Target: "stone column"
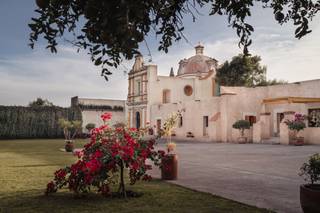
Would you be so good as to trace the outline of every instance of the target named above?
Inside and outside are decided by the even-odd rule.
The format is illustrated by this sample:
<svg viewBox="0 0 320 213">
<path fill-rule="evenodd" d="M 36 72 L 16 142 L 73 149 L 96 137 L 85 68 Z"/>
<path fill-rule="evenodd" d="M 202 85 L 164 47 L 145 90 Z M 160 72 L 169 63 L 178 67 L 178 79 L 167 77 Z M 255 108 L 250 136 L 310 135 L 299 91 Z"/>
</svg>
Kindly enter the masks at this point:
<svg viewBox="0 0 320 213">
<path fill-rule="evenodd" d="M 261 133 L 261 139 L 267 139 L 271 137 L 271 123 L 270 119 L 271 117 L 271 113 L 269 112 L 263 112 L 265 113 L 260 113 Z"/>
<path fill-rule="evenodd" d="M 253 124 L 253 143 L 261 143 L 261 138 L 262 140 L 261 135 L 262 123 L 263 122 L 259 121 L 258 122 Z"/>
<path fill-rule="evenodd" d="M 296 112 L 290 111 L 286 111 L 288 112 L 284 112 L 284 118 L 280 124 L 280 143 L 283 144 L 289 145 L 291 134 L 289 130 L 287 125 L 284 122 L 287 120 L 292 120 L 294 117 L 294 113 Z"/>
</svg>

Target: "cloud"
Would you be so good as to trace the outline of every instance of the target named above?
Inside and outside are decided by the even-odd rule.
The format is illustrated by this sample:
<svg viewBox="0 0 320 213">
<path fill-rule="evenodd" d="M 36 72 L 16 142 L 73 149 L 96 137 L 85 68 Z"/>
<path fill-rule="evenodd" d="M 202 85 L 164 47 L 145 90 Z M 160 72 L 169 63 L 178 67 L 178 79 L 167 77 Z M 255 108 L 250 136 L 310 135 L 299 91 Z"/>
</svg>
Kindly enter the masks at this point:
<svg viewBox="0 0 320 213">
<path fill-rule="evenodd" d="M 77 95 L 81 97 L 117 99 L 126 99 L 128 85 L 127 78 L 123 71 L 131 68 L 133 61 L 127 61 L 110 77 L 110 81 L 106 82 L 100 75 L 100 69 L 92 64 L 88 56 L 83 53 L 77 54 L 75 49 L 69 47 L 61 46 L 58 55 L 49 54 L 43 47 L 38 47 L 37 50 L 25 55 L 15 55 L 8 58 L 1 56 L 0 61 L 0 104 L 5 105 L 25 105 L 37 97 L 41 97 L 46 98 L 58 105 L 66 106 L 70 106 L 70 98 Z M 274 78 L 287 80 L 291 82 L 320 78 L 319 62 L 320 46 L 320 23 L 317 18 L 312 26 L 313 32 L 300 40 L 293 38 L 293 34 L 288 34 L 288 28 L 281 32 L 269 26 L 257 27 L 254 36 L 254 42 L 250 48 L 252 54 L 256 54 L 261 56 L 264 64 L 268 66 L 268 78 Z M 218 60 L 220 64 L 226 60 L 230 60 L 233 56 L 242 52 L 238 47 L 238 39 L 233 32 L 222 35 L 218 39 L 215 37 L 206 37 L 201 41 L 205 47 L 205 54 Z M 179 60 L 190 57 L 196 53 L 194 49 L 189 43 L 181 42 L 174 45 L 166 55 L 162 52 L 153 51 L 152 54 L 153 63 L 158 64 L 158 73 L 161 75 L 168 75 L 171 67 L 177 72 Z M 145 62 L 150 58 L 145 56 Z M 193 38 L 197 36 L 192 34 Z"/>
<path fill-rule="evenodd" d="M 77 95 L 83 97 L 101 98 L 122 99 L 126 99 L 127 89 L 127 76 L 123 73 L 124 69 L 115 70 L 113 75 L 110 77 L 110 81 L 106 82 L 100 75 L 100 68 L 94 66 L 87 55 L 83 54 L 77 54 L 75 50 L 67 47 L 62 47 L 57 55 L 47 54 L 46 50 L 40 49 L 28 55 L 21 55 L 14 58 L 0 60 L 0 94 L 1 104 L 6 105 L 25 105 L 37 97 L 41 97 L 46 98 L 58 105 L 66 106 L 70 106 L 70 98 Z"/>
<path fill-rule="evenodd" d="M 313 32 L 300 40 L 296 39 L 293 34 L 288 34 L 288 27 L 282 32 L 275 32 L 275 29 L 267 27 L 261 27 L 257 30 L 253 39 L 254 43 L 249 47 L 252 54 L 260 55 L 262 59 L 262 64 L 267 65 L 268 70 L 267 77 L 270 79 L 276 78 L 285 80 L 292 82 L 316 79 L 320 78 L 319 62 L 320 54 L 320 22 L 315 22 L 319 19 L 316 19 L 312 27 Z M 218 60 L 221 65 L 225 60 L 229 60 L 234 56 L 243 52 L 238 47 L 238 38 L 229 34 L 229 36 L 223 39 L 215 40 L 209 40 L 203 41 L 205 48 L 204 50 L 205 54 Z M 180 59 L 192 56 L 194 53 L 194 49 L 190 47 L 179 48 L 179 46 L 175 46 L 169 53 L 168 55 L 162 54 L 158 54 L 153 57 L 159 68 L 159 73 L 165 75 L 169 74 L 170 67 L 174 67 L 176 72 L 178 67 L 178 63 Z"/>
</svg>

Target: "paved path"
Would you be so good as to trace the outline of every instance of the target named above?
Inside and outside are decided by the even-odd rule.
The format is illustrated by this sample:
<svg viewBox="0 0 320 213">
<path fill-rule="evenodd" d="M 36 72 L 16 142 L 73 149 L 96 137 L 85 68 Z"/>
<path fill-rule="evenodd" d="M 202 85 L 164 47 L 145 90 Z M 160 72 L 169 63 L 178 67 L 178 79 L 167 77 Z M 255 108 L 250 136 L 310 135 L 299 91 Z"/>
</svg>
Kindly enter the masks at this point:
<svg viewBox="0 0 320 213">
<path fill-rule="evenodd" d="M 201 191 L 208 192 L 241 202 L 260 207 L 274 210 L 278 212 L 292 213 L 301 212 L 299 197 L 299 185 L 305 181 L 298 175 L 300 166 L 307 160 L 308 156 L 320 151 L 320 146 L 296 146 L 274 145 L 252 144 L 203 143 L 178 143 L 176 151 L 179 157 L 179 177 L 177 181 L 171 181 L 177 184 Z M 159 171 L 153 171 L 153 175 L 160 177 Z M 163 144 L 158 144 L 159 148 L 165 147 Z"/>
</svg>

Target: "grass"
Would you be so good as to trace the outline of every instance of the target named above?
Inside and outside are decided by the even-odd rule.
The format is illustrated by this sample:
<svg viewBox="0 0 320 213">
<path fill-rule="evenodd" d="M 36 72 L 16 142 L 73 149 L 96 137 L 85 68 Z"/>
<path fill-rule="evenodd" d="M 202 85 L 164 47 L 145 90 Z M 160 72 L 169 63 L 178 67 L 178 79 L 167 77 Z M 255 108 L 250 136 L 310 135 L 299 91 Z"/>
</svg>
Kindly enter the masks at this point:
<svg viewBox="0 0 320 213">
<path fill-rule="evenodd" d="M 158 180 L 154 180 L 150 182 L 140 182 L 130 188 L 132 190 L 143 193 L 143 196 L 136 198 L 131 198 L 127 201 L 115 198 L 105 198 L 92 192 L 85 198 L 74 198 L 71 192 L 64 190 L 50 196 L 44 196 L 44 190 L 47 183 L 52 177 L 55 170 L 71 163 L 77 159 L 69 153 L 62 152 L 58 149 L 63 148 L 64 142 L 62 139 L 53 140 L 41 139 L 35 140 L 0 140 L 0 212 L 113 212 L 111 213 L 119 212 L 130 213 L 134 212 L 145 213 L 151 212 L 156 213 L 174 212 L 189 213 L 187 212 L 229 213 L 234 212 L 238 213 L 251 212 L 270 212 L 267 210 L 257 208 L 219 197 L 206 193 L 198 192 Z M 77 141 L 77 146 L 81 147 L 86 141 Z"/>
</svg>

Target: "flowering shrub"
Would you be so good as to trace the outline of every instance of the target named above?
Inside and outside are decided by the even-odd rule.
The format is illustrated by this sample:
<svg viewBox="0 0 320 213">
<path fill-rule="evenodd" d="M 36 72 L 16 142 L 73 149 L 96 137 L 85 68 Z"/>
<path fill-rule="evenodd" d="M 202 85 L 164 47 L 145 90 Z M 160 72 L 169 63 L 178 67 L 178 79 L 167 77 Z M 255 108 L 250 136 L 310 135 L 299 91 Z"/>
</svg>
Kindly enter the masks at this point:
<svg viewBox="0 0 320 213">
<path fill-rule="evenodd" d="M 300 131 L 304 129 L 305 127 L 306 129 L 305 119 L 306 121 L 306 116 L 299 113 L 295 113 L 294 118 L 293 120 L 287 120 L 284 122 L 288 127 L 291 130 L 295 131 L 296 134 Z"/>
<path fill-rule="evenodd" d="M 107 121 L 111 119 L 111 113 L 104 113 L 101 117 L 105 124 L 100 127 L 94 128 L 91 132 L 91 141 L 85 145 L 83 150 L 76 153 L 78 157 L 77 162 L 64 168 L 60 169 L 55 172 L 53 181 L 49 182 L 46 190 L 46 194 L 52 193 L 65 186 L 76 194 L 89 192 L 92 187 L 97 188 L 100 193 L 105 196 L 111 195 L 110 184 L 116 183 L 115 179 L 120 172 L 120 177 L 118 193 L 122 196 L 126 198 L 126 192 L 125 188 L 124 175 L 125 169 L 129 169 L 129 174 L 130 184 L 134 184 L 138 180 L 149 180 L 152 178 L 146 172 L 151 169 L 151 165 L 147 164 L 145 160 L 150 159 L 155 165 L 159 166 L 164 153 L 163 151 L 154 151 L 155 140 L 142 140 L 144 133 L 133 128 L 120 127 L 112 128 L 107 125 Z"/>
</svg>

